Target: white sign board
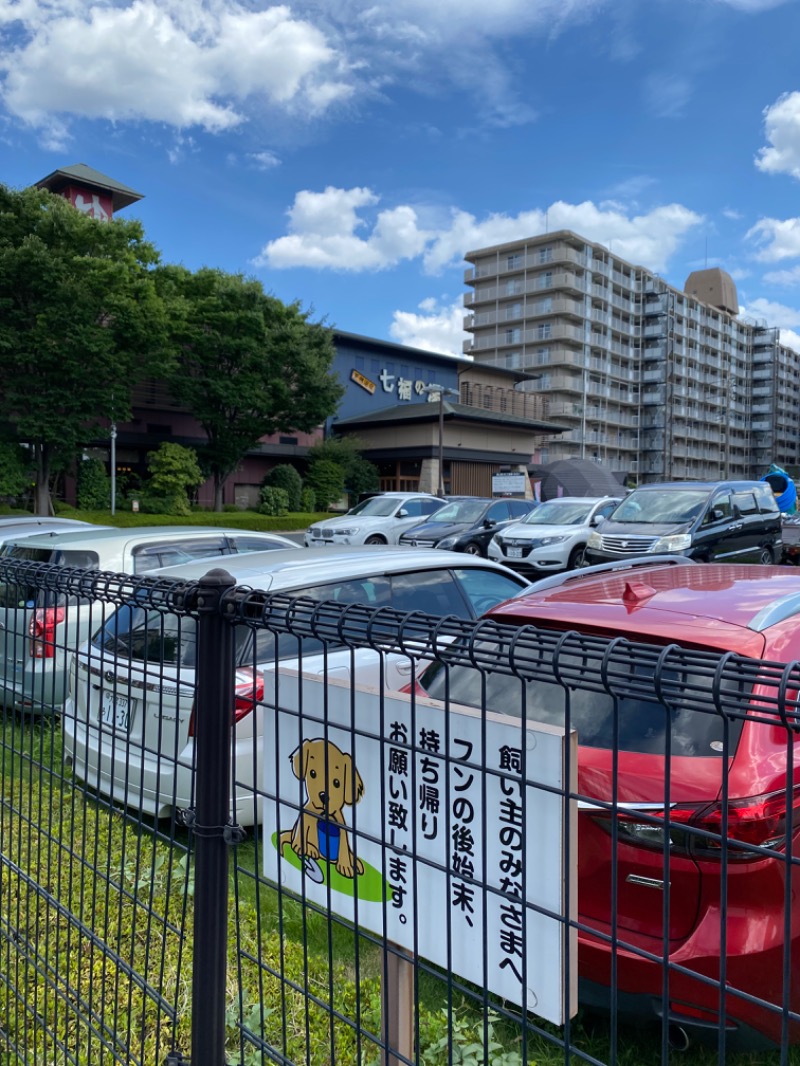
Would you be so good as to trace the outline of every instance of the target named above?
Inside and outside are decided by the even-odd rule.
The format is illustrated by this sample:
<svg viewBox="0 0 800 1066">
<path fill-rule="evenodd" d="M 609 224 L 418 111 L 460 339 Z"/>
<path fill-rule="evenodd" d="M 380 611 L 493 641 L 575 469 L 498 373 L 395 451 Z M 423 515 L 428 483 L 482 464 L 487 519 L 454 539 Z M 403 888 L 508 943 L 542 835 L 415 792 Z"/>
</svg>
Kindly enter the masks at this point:
<svg viewBox="0 0 800 1066">
<path fill-rule="evenodd" d="M 524 495 L 526 490 L 526 485 L 527 475 L 522 472 L 509 472 L 507 473 L 496 473 L 492 475 L 492 491 L 493 495 L 513 494 Z"/>
<path fill-rule="evenodd" d="M 447 716 L 437 701 L 384 693 L 302 675 L 300 701 L 297 683 L 282 673 L 280 709 L 264 708 L 264 780 L 263 851 L 265 876 L 422 957 L 560 1025 L 577 1010 L 575 928 L 567 930 L 564 921 L 577 915 L 577 853 L 574 803 L 562 795 L 577 788 L 565 779 L 565 767 L 577 770 L 577 738 L 553 727 L 452 705 Z M 570 953 L 571 988 L 564 989 L 566 951 Z"/>
</svg>

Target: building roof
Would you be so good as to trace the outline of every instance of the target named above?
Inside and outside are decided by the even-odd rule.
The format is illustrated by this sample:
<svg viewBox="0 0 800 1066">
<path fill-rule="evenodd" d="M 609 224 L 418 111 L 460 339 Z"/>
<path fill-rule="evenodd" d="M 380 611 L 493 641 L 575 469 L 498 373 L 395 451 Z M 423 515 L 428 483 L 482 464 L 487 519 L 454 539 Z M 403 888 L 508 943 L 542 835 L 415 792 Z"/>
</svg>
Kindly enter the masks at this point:
<svg viewBox="0 0 800 1066">
<path fill-rule="evenodd" d="M 83 163 L 59 168 L 46 177 L 36 182 L 34 187 L 46 189 L 57 194 L 66 187 L 76 183 L 94 188 L 111 195 L 113 211 L 118 211 L 142 199 L 143 195 Z"/>
<path fill-rule="evenodd" d="M 371 349 L 379 348 L 389 350 L 407 358 L 417 355 L 436 361 L 445 366 L 451 364 L 455 370 L 474 364 L 474 359 L 460 354 L 451 354 L 410 347 L 410 346 L 353 333 L 334 328 L 332 332 L 336 336 L 359 346 L 365 346 Z"/>
<path fill-rule="evenodd" d="M 333 425 L 337 430 L 379 427 L 393 424 L 435 422 L 439 417 L 439 403 L 426 402 L 414 404 L 400 404 L 371 413 L 334 421 Z M 535 433 L 555 433 L 566 432 L 568 428 L 543 420 L 536 420 L 463 404 L 444 401 L 442 407 L 444 421 L 461 420 L 528 430 Z"/>
</svg>

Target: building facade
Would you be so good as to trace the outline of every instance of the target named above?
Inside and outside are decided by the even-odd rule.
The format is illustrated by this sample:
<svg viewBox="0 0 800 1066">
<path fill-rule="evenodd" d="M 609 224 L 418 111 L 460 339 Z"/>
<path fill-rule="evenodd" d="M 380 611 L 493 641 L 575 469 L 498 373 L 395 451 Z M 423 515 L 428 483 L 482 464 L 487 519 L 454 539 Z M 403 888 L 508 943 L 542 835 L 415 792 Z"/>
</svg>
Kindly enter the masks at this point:
<svg viewBox="0 0 800 1066">
<path fill-rule="evenodd" d="M 795 469 L 800 459 L 800 354 L 778 343 L 778 331 L 764 323 L 739 319 L 735 286 L 729 275 L 717 268 L 691 273 L 683 291 L 667 285 L 658 275 L 615 256 L 610 250 L 569 231 L 559 231 L 467 253 L 465 329 L 473 335 L 463 350 L 481 364 L 524 370 L 535 377 L 519 386 L 542 395 L 546 417 L 569 429 L 542 440 L 540 462 L 583 457 L 603 462 L 620 476 L 631 476 L 641 483 L 664 480 L 762 476 L 772 462 Z"/>
</svg>

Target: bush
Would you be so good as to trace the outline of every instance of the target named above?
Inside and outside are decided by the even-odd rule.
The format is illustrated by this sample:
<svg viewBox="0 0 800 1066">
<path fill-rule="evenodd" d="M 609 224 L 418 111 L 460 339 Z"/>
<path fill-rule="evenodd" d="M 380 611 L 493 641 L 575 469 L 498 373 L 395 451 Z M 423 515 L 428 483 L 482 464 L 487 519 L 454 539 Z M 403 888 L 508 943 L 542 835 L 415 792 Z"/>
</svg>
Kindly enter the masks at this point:
<svg viewBox="0 0 800 1066">
<path fill-rule="evenodd" d="M 194 450 L 171 442 L 163 442 L 157 450 L 148 454 L 148 468 L 151 474 L 149 481 L 145 487 L 145 493 L 139 497 L 141 508 L 152 514 L 168 513 L 183 515 L 191 514 L 189 496 L 189 492 L 201 484 L 205 479 L 202 473 Z M 166 506 L 166 510 L 152 508 Z"/>
<path fill-rule="evenodd" d="M 314 491 L 317 508 L 327 510 L 333 502 L 341 498 L 344 492 L 345 484 L 344 470 L 338 463 L 327 459 L 320 459 L 311 464 L 307 475 L 306 482 Z"/>
<path fill-rule="evenodd" d="M 106 471 L 104 463 L 98 459 L 88 459 L 80 462 L 77 469 L 76 494 L 78 507 L 85 510 L 100 510 L 110 507 L 111 491 L 110 478 Z"/>
<path fill-rule="evenodd" d="M 144 514 L 157 515 L 177 515 L 184 516 L 192 513 L 187 497 L 183 495 L 163 496 L 159 495 L 137 494 L 135 498 L 139 501 L 139 511 Z M 127 508 L 131 509 L 131 504 L 128 500 Z"/>
<path fill-rule="evenodd" d="M 294 467 L 288 464 L 281 464 L 270 470 L 264 479 L 263 486 L 277 488 L 285 490 L 288 496 L 288 509 L 293 512 L 298 512 L 302 509 L 301 500 L 303 485 L 300 475 Z"/>
<path fill-rule="evenodd" d="M 314 513 L 316 510 L 316 496 L 314 491 L 312 488 L 304 486 L 302 490 L 300 509 L 302 513 Z"/>
<path fill-rule="evenodd" d="M 268 486 L 261 489 L 262 502 L 259 508 L 259 513 L 274 516 L 280 516 L 289 513 L 289 499 L 288 494 L 284 489 L 278 488 L 272 488 Z"/>
</svg>

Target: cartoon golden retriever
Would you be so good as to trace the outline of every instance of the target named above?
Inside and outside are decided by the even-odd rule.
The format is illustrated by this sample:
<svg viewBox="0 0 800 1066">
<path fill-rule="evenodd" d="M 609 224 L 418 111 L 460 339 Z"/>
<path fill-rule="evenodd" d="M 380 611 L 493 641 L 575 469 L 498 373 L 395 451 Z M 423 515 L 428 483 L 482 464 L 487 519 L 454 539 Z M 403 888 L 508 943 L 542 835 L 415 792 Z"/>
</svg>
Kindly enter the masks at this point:
<svg viewBox="0 0 800 1066">
<path fill-rule="evenodd" d="M 294 775 L 305 784 L 307 801 L 292 829 L 282 832 L 279 837 L 280 853 L 288 843 L 299 858 L 314 859 L 322 858 L 334 863 L 338 872 L 344 877 L 351 878 L 364 872 L 363 862 L 353 857 L 342 808 L 359 802 L 364 792 L 363 782 L 357 770 L 353 767 L 351 755 L 343 752 L 333 743 L 322 738 L 305 739 L 290 757 Z"/>
</svg>

